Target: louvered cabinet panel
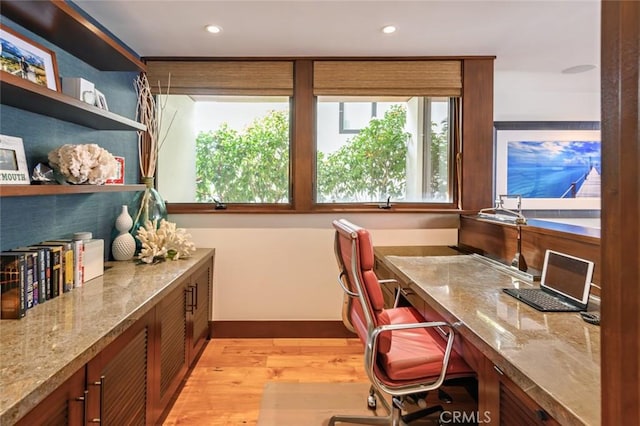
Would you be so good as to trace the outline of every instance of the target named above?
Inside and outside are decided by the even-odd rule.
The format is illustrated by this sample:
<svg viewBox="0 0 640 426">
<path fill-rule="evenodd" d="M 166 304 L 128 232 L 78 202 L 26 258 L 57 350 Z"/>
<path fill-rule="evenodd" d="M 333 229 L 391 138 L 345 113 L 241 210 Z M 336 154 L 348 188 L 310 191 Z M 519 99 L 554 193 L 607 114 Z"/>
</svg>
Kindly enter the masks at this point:
<svg viewBox="0 0 640 426">
<path fill-rule="evenodd" d="M 180 286 L 167 296 L 158 306 L 156 315 L 160 323 L 160 399 L 162 407 L 168 403 L 179 385 L 187 369 L 186 318 L 186 295 L 188 291 L 186 285 Z"/>
<path fill-rule="evenodd" d="M 187 296 L 192 298 L 190 307 L 188 299 L 187 303 L 187 311 L 189 324 L 190 328 L 189 333 L 189 365 L 192 365 L 203 348 L 209 336 L 209 313 L 211 290 L 210 292 L 212 271 L 211 266 L 208 264 L 197 270 L 192 276 L 189 288 L 190 292 Z"/>
<path fill-rule="evenodd" d="M 85 413 L 85 402 L 83 399 L 85 395 L 85 368 L 83 367 L 72 375 L 69 379 L 46 398 L 35 408 L 28 414 L 16 423 L 17 426 L 52 425 L 50 426 L 67 425 L 84 425 L 83 417 Z"/>
<path fill-rule="evenodd" d="M 147 417 L 147 400 L 148 390 L 147 369 L 150 355 L 149 346 L 149 321 L 144 318 L 138 321 L 87 364 L 87 372 L 89 396 L 89 422 L 107 425 L 145 425 Z"/>
</svg>

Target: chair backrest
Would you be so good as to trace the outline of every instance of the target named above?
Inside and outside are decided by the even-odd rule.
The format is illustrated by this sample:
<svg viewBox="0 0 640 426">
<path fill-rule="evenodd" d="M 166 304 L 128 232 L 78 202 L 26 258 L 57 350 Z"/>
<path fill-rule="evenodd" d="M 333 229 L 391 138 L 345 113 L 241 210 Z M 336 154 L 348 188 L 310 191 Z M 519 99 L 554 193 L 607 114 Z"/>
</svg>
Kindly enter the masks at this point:
<svg viewBox="0 0 640 426">
<path fill-rule="evenodd" d="M 374 255 L 371 237 L 368 231 L 344 219 L 333 221 L 333 226 L 336 230 L 334 247 L 337 261 L 340 269 L 339 281 L 348 296 L 348 300 L 343 311 L 343 317 L 364 343 L 370 331 L 379 325 L 379 316 L 384 310 L 384 300 L 380 284 L 373 270 L 374 266 Z"/>
</svg>

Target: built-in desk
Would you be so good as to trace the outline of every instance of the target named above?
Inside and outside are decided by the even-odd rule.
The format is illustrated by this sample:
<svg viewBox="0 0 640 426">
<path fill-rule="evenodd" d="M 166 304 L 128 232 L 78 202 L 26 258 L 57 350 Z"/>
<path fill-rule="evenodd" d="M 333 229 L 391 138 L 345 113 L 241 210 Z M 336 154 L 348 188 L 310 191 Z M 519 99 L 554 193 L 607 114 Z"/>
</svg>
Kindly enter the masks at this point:
<svg viewBox="0 0 640 426">
<path fill-rule="evenodd" d="M 501 410 L 501 392 L 499 375 L 503 374 L 521 389 L 554 419 L 562 424 L 600 424 L 600 327 L 585 323 L 577 313 L 541 313 L 501 292 L 502 287 L 529 286 L 505 272 L 481 261 L 474 255 L 463 255 L 450 248 L 387 248 L 376 248 L 376 265 L 383 275 L 391 275 L 398 279 L 406 294 L 418 299 L 417 307 L 424 313 L 425 317 L 438 316 L 454 324 L 460 340 L 478 350 L 485 358 L 484 364 L 472 353 L 462 349 L 462 354 L 472 367 L 478 369 L 479 387 L 479 411 L 492 410 L 492 419 L 496 422 Z"/>
</svg>

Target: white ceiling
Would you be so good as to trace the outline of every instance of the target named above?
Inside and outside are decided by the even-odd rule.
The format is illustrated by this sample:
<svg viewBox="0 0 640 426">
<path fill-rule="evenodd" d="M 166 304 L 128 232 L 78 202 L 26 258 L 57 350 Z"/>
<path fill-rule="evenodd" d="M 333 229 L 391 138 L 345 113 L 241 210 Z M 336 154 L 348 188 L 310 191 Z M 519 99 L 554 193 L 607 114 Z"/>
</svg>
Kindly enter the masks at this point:
<svg viewBox="0 0 640 426">
<path fill-rule="evenodd" d="M 496 55 L 495 72 L 528 72 L 558 74 L 565 68 L 583 64 L 599 65 L 600 0 L 493 0 L 449 1 L 426 0 L 403 1 L 329 0 L 248 1 L 128 0 L 75 0 L 76 4 L 112 32 L 141 56 L 219 57 L 290 56 L 427 56 L 450 55 Z M 599 85 L 599 69 L 575 76 L 598 90 Z M 213 36 L 203 29 L 208 23 L 223 27 L 222 33 Z M 388 24 L 398 26 L 398 31 L 391 35 L 383 35 L 379 29 Z"/>
</svg>

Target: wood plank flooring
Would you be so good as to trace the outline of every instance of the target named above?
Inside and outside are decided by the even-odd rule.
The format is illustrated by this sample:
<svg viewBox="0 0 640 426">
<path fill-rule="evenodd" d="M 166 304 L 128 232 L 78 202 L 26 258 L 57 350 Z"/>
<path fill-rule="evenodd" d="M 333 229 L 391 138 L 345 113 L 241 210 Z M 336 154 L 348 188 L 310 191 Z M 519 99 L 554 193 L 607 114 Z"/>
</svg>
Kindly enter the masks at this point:
<svg viewBox="0 0 640 426">
<path fill-rule="evenodd" d="M 320 382 L 368 382 L 363 365 L 363 349 L 359 339 L 214 339 L 209 341 L 201 357 L 184 386 L 163 425 L 208 425 L 215 426 L 256 425 L 264 386 L 267 381 L 299 382 L 303 383 Z"/>
</svg>

